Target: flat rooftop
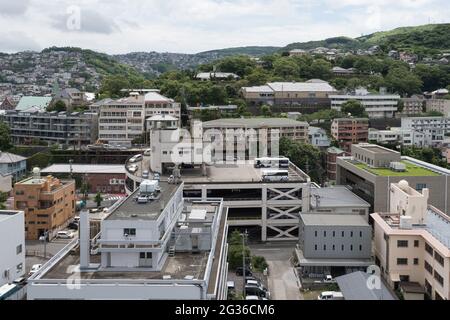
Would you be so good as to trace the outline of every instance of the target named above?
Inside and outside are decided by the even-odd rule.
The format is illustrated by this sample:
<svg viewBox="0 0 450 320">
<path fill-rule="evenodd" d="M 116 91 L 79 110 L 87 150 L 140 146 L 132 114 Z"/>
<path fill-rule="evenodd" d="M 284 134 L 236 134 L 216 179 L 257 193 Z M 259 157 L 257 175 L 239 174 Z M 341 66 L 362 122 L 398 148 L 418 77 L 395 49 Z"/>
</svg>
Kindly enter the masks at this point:
<svg viewBox="0 0 450 320">
<path fill-rule="evenodd" d="M 8 211 L 4 210 L 6 211 L 1 210 L 0 213 L 0 222 L 1 222 L 8 219 L 13 216 L 21 212 L 19 211 Z"/>
<path fill-rule="evenodd" d="M 357 207 L 370 207 L 370 204 L 365 201 L 356 195 L 344 186 L 335 186 L 337 187 L 319 188 L 311 188 L 311 205 L 316 208 L 319 207 L 348 207 L 352 206 Z"/>
<path fill-rule="evenodd" d="M 350 214 L 346 215 L 342 214 L 326 214 L 308 213 L 300 214 L 301 219 L 305 225 L 310 226 L 369 226 L 368 222 L 364 217 L 360 215 Z"/>
<path fill-rule="evenodd" d="M 415 163 L 413 163 L 407 160 L 403 160 L 400 162 L 406 165 L 406 171 L 399 172 L 395 171 L 388 168 L 373 168 L 364 163 L 354 160 L 347 158 L 346 161 L 352 164 L 361 169 L 378 176 L 395 177 L 400 177 L 423 176 L 441 176 L 442 174 Z"/>
<path fill-rule="evenodd" d="M 157 220 L 162 212 L 161 206 L 167 204 L 181 185 L 170 184 L 165 181 L 161 181 L 159 185 L 161 190 L 155 199 L 145 204 L 140 204 L 136 201 L 139 194 L 139 188 L 131 195 L 123 200 L 112 212 L 105 220 L 128 220 L 132 219 L 137 220 Z"/>
<path fill-rule="evenodd" d="M 365 146 L 358 145 L 359 147 L 369 151 L 373 153 L 382 154 L 397 154 L 398 152 L 384 148 L 375 145 Z"/>
<path fill-rule="evenodd" d="M 184 182 L 189 183 L 253 183 L 262 182 L 262 171 L 266 169 L 257 168 L 256 169 L 252 163 L 246 163 L 244 164 L 228 164 L 208 166 L 206 170 L 207 175 L 204 176 L 200 168 L 188 169 L 183 169 L 181 178 Z M 306 182 L 308 176 L 299 169 L 292 165 L 288 168 L 289 173 L 288 178 L 290 182 Z M 263 182 L 267 184 L 272 182 Z"/>
<path fill-rule="evenodd" d="M 226 118 L 224 119 L 220 119 L 204 122 L 202 124 L 203 128 L 212 128 L 221 127 L 228 128 L 226 127 L 233 128 L 239 127 L 246 128 L 255 128 L 272 127 L 295 126 L 300 126 L 307 127 L 309 126 L 307 122 L 302 122 L 287 118 L 242 118 L 230 119 Z"/>
<path fill-rule="evenodd" d="M 72 164 L 72 166 L 69 164 L 54 164 L 42 170 L 41 169 L 41 173 L 46 174 L 70 174 L 71 172 L 75 174 L 125 174 L 126 172 L 124 165 L 104 165 L 88 164 L 90 165 L 82 164 Z"/>
</svg>

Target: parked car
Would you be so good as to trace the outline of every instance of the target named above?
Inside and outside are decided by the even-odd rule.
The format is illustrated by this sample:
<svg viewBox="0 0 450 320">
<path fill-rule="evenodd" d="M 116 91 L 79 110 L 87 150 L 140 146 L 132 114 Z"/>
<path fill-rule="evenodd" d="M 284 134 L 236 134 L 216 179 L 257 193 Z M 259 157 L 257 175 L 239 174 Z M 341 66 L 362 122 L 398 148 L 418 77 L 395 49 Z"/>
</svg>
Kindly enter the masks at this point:
<svg viewBox="0 0 450 320">
<path fill-rule="evenodd" d="M 143 158 L 142 154 L 137 154 L 139 155 L 136 155 L 131 158 L 130 158 L 129 162 L 131 163 L 138 162 L 143 160 Z"/>
<path fill-rule="evenodd" d="M 246 283 L 247 286 L 254 286 L 259 288 L 265 291 L 267 291 L 269 290 L 265 287 L 264 286 L 261 282 L 262 281 L 256 280 L 247 280 Z"/>
<path fill-rule="evenodd" d="M 69 231 L 59 231 L 57 234 L 57 238 L 62 239 L 70 239 L 74 237 L 73 233 Z"/>
<path fill-rule="evenodd" d="M 237 270 L 235 271 L 237 276 L 243 276 L 243 267 L 239 267 L 235 269 Z M 252 271 L 248 268 L 246 268 L 245 273 L 246 276 L 253 276 L 253 275 Z"/>
<path fill-rule="evenodd" d="M 150 174 L 148 170 L 144 171 L 143 170 L 142 177 L 142 178 L 147 179 L 149 179 L 149 176 Z"/>
<path fill-rule="evenodd" d="M 326 275 L 324 280 L 323 281 L 327 283 L 333 283 L 337 281 L 330 275 Z"/>
<path fill-rule="evenodd" d="M 265 300 L 269 300 L 266 298 L 257 296 L 249 295 L 247 297 L 246 295 L 246 300 L 250 301 Z"/>
<path fill-rule="evenodd" d="M 256 296 L 269 299 L 270 297 L 270 295 L 269 291 L 267 291 L 260 287 L 248 285 L 247 286 L 246 284 L 245 289 L 246 296 Z"/>
<path fill-rule="evenodd" d="M 146 149 L 144 152 L 144 156 L 150 156 L 151 154 L 151 149 Z"/>
<path fill-rule="evenodd" d="M 340 292 L 328 291 L 324 291 L 326 292 L 322 292 L 318 297 L 318 300 L 344 300 L 343 294 Z"/>
<path fill-rule="evenodd" d="M 128 167 L 128 171 L 131 173 L 135 173 L 138 169 L 137 165 L 131 165 Z"/>
<path fill-rule="evenodd" d="M 73 222 L 69 224 L 68 227 L 70 229 L 74 230 L 78 230 L 79 228 L 78 223 L 74 222 Z"/>
<path fill-rule="evenodd" d="M 228 290 L 235 290 L 235 282 L 233 281 L 229 281 L 228 280 L 227 285 Z"/>
<path fill-rule="evenodd" d="M 78 223 L 80 220 L 80 216 L 75 216 L 74 218 L 74 222 Z"/>
<path fill-rule="evenodd" d="M 39 271 L 42 266 L 42 264 L 34 264 L 31 269 L 28 275 L 31 276 L 37 272 L 38 271 Z"/>
</svg>

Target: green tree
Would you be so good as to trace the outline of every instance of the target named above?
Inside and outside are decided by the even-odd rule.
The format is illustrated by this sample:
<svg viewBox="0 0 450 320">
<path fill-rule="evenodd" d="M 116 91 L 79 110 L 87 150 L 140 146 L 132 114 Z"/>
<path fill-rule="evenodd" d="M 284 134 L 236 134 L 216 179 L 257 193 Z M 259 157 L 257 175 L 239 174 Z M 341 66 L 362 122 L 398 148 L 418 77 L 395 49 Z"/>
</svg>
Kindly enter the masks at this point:
<svg viewBox="0 0 450 320">
<path fill-rule="evenodd" d="M 298 65 L 293 59 L 285 57 L 278 59 L 274 62 L 273 66 L 274 74 L 278 76 L 282 77 L 287 80 L 287 79 L 291 79 L 299 76 L 300 69 Z"/>
<path fill-rule="evenodd" d="M 411 73 L 408 69 L 404 68 L 394 68 L 389 71 L 386 77 L 386 84 L 389 89 L 394 92 L 397 92 L 403 95 L 411 95 L 416 93 L 420 93 L 423 83 L 415 74 Z"/>
<path fill-rule="evenodd" d="M 11 144 L 10 129 L 8 125 L 5 122 L 1 121 L 0 122 L 0 151 L 5 151 L 9 150 L 12 146 Z"/>
<path fill-rule="evenodd" d="M 243 262 L 243 253 L 247 264 L 251 255 L 250 250 L 246 245 L 244 248 L 242 241 L 242 235 L 239 231 L 235 230 L 231 234 L 228 241 L 229 245 L 228 258 L 229 267 L 232 269 L 236 269 L 237 267 L 241 267 Z"/>
<path fill-rule="evenodd" d="M 270 117 L 272 114 L 270 106 L 266 105 L 262 105 L 264 106 L 261 106 L 261 114 L 265 117 Z"/>
<path fill-rule="evenodd" d="M 103 200 L 102 194 L 99 192 L 98 191 L 94 199 L 95 203 L 96 201 L 97 207 L 100 207 Z"/>
<path fill-rule="evenodd" d="M 5 210 L 6 208 L 6 204 L 5 204 L 8 198 L 8 194 L 4 192 L 0 192 L 0 210 Z"/>
<path fill-rule="evenodd" d="M 65 111 L 67 110 L 66 105 L 62 100 L 58 100 L 58 101 L 48 108 L 47 107 L 47 111 L 51 112 L 54 111 L 60 112 Z"/>
<path fill-rule="evenodd" d="M 341 112 L 344 114 L 350 114 L 354 117 L 365 117 L 368 115 L 367 114 L 364 107 L 359 101 L 353 100 L 349 100 L 341 105 Z"/>
</svg>

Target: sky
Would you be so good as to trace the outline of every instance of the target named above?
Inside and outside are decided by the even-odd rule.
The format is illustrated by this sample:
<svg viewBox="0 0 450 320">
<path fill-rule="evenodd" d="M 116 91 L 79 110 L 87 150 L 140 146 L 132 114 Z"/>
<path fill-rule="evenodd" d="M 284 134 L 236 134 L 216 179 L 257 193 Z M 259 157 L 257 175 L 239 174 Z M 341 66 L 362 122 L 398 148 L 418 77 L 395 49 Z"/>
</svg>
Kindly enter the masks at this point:
<svg viewBox="0 0 450 320">
<path fill-rule="evenodd" d="M 14 52 L 28 50 L 38 51 L 51 46 L 74 46 L 114 54 L 143 51 L 194 53 L 215 49 L 243 46 L 284 46 L 290 43 L 324 39 L 329 37 L 340 36 L 356 37 L 378 31 L 389 30 L 397 27 L 436 23 L 450 23 L 450 7 L 447 0 L 242 0 L 24 0 L 0 0 L 0 52 Z"/>
</svg>

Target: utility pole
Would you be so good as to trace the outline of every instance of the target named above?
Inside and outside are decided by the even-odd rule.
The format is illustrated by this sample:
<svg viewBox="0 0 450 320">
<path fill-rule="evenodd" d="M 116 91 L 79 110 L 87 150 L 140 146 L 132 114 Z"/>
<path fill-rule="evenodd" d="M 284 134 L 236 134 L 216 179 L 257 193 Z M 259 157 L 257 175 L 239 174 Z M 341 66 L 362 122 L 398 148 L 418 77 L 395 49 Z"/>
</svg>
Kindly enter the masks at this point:
<svg viewBox="0 0 450 320">
<path fill-rule="evenodd" d="M 71 159 L 69 160 L 70 170 L 70 179 L 73 179 L 73 165 L 72 167 L 73 163 L 73 159 Z"/>
<path fill-rule="evenodd" d="M 243 272 L 243 297 L 245 301 L 246 295 L 245 287 L 246 285 L 246 265 L 245 258 L 246 260 L 245 251 L 245 239 L 247 234 L 247 230 L 245 230 L 245 232 L 241 234 L 242 236 L 242 254 Z"/>
</svg>

